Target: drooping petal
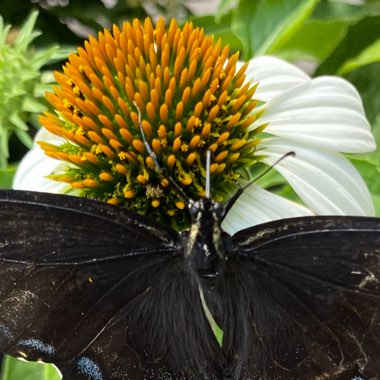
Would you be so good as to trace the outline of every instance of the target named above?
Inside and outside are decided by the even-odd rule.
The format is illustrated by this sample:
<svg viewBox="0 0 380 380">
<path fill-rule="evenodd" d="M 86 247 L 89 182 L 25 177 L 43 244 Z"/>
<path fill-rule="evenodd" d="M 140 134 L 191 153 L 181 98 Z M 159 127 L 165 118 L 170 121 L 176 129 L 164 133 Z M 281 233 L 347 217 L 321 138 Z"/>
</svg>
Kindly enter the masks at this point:
<svg viewBox="0 0 380 380">
<path fill-rule="evenodd" d="M 262 101 L 267 102 L 274 98 L 280 94 L 310 80 L 307 74 L 295 66 L 275 57 L 264 56 L 250 60 L 246 72 L 246 80 L 258 85 L 257 89 L 255 93 L 255 98 Z"/>
<path fill-rule="evenodd" d="M 68 190 L 68 185 L 63 183 L 57 182 L 47 178 L 52 172 L 59 171 L 67 165 L 61 161 L 53 159 L 47 156 L 36 143 L 33 148 L 24 156 L 17 169 L 13 182 L 13 187 L 14 189 L 56 193 L 63 193 Z M 42 140 L 46 142 L 57 142 L 59 138 L 42 128 L 37 134 L 35 140 L 37 141 Z"/>
<path fill-rule="evenodd" d="M 374 215 L 374 207 L 368 190 L 362 178 L 352 164 L 340 154 L 336 152 L 280 138 L 271 138 L 262 142 L 260 146 L 266 156 L 264 162 L 271 166 L 278 159 L 290 151 L 294 151 L 297 156 L 284 159 L 274 167 L 281 173 L 309 208 L 318 214 Z"/>
<path fill-rule="evenodd" d="M 355 88 L 345 80 L 337 77 L 319 77 L 282 93 L 266 104 L 266 111 L 258 120 L 256 126 L 265 123 L 270 123 L 265 131 L 269 133 L 299 142 L 342 152 L 357 153 L 373 151 L 376 147 L 368 121 L 366 120 L 361 100 Z"/>
<path fill-rule="evenodd" d="M 282 218 L 296 217 L 301 216 L 314 215 L 312 211 L 305 207 L 265 190 L 254 184 L 247 188 L 232 207 L 222 224 L 222 228 L 231 235 L 240 230 L 259 224 Z"/>
</svg>

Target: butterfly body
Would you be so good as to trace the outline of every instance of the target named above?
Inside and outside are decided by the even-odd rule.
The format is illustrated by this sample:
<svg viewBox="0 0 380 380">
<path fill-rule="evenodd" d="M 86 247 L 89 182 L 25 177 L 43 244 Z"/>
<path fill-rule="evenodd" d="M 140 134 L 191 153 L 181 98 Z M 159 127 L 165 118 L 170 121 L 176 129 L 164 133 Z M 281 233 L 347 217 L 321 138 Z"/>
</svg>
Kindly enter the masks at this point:
<svg viewBox="0 0 380 380">
<path fill-rule="evenodd" d="M 221 229 L 221 222 L 224 215 L 224 208 L 219 204 L 208 198 L 203 198 L 196 202 L 191 202 L 189 206 L 189 211 L 191 218 L 191 225 L 189 230 L 182 233 L 180 239 L 182 243 L 180 251 L 190 262 L 195 272 L 201 277 L 215 277 L 220 271 L 227 257 L 228 251 L 231 251 L 231 237 Z"/>
<path fill-rule="evenodd" d="M 376 218 L 342 217 L 299 218 L 277 221 L 243 230 L 231 237 L 220 226 L 225 210 L 207 197 L 190 205 L 191 229 L 179 234 L 169 228 L 124 209 L 81 198 L 29 192 L 0 191 L 0 351 L 17 357 L 56 363 L 66 379 L 100 380 L 143 379 L 224 379 L 253 380 L 332 379 L 349 379 L 359 375 L 367 380 L 380 377 L 380 221 Z M 223 344 L 219 346 L 203 304 L 223 331 Z"/>
</svg>

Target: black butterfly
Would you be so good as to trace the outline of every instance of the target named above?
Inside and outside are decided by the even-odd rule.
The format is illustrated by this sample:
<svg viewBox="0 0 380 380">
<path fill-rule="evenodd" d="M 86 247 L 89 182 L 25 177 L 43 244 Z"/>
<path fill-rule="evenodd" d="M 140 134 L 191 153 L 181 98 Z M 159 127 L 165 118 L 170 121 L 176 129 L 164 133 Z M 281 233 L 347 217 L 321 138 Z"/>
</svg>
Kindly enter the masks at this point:
<svg viewBox="0 0 380 380">
<path fill-rule="evenodd" d="M 0 351 L 17 357 L 56 363 L 66 379 L 106 380 L 111 379 L 267 379 L 380 379 L 380 220 L 376 218 L 344 217 L 315 217 L 280 220 L 243 230 L 231 237 L 221 230 L 220 224 L 226 209 L 208 198 L 190 204 L 192 223 L 189 231 L 178 234 L 171 229 L 125 209 L 86 199 L 61 195 L 16 191 L 0 191 Z M 224 333 L 222 348 L 217 341 L 205 311 L 210 312 Z"/>
</svg>

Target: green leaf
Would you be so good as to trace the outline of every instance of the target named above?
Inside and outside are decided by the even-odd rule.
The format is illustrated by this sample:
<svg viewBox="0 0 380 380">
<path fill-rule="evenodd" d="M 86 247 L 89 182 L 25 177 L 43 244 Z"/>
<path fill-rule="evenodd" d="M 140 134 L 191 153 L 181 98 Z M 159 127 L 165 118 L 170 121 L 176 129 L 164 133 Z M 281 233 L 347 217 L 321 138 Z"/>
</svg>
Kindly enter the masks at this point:
<svg viewBox="0 0 380 380">
<path fill-rule="evenodd" d="M 11 25 L 6 25 L 5 26 L 4 21 L 0 14 L 0 46 L 4 45 L 9 32 L 11 28 Z"/>
<path fill-rule="evenodd" d="M 36 363 L 21 361 L 11 357 L 6 356 L 3 361 L 2 369 L 0 377 L 0 380 L 59 380 L 61 379 L 56 369 L 51 365 L 40 363 Z"/>
<path fill-rule="evenodd" d="M 31 149 L 33 146 L 33 140 L 32 138 L 27 131 L 19 130 L 15 130 L 14 132 L 15 134 L 18 138 L 27 148 Z"/>
<path fill-rule="evenodd" d="M 347 157 L 356 165 L 357 162 L 364 162 L 376 167 L 380 168 L 380 149 L 378 149 L 380 145 L 380 114 L 378 114 L 377 120 L 373 124 L 372 129 L 372 133 L 374 137 L 377 148 L 374 151 L 365 153 L 357 154 L 345 154 L 346 158 Z"/>
<path fill-rule="evenodd" d="M 49 72 L 45 74 L 39 69 L 48 64 L 54 63 L 68 49 L 62 49 L 57 46 L 51 47 L 44 47 L 37 50 L 28 44 L 39 34 L 33 30 L 39 12 L 33 11 L 18 32 L 16 39 L 13 44 L 9 43 L 6 38 L 9 28 L 5 26 L 3 21 L 0 17 L 0 135 L 0 168 L 5 169 L 9 160 L 15 160 L 12 156 L 16 152 L 8 147 L 9 138 L 16 135 L 27 147 L 31 147 L 32 141 L 28 131 L 31 125 L 36 125 L 36 115 L 46 109 L 46 101 L 43 97 L 48 85 L 54 83 L 54 78 Z"/>
<path fill-rule="evenodd" d="M 15 46 L 19 49 L 26 49 L 31 42 L 32 41 L 38 36 L 42 33 L 35 31 L 33 31 L 38 15 L 38 11 L 32 11 L 25 22 L 20 30 L 16 40 L 15 42 Z"/>
<path fill-rule="evenodd" d="M 377 62 L 380 62 L 380 38 L 377 41 L 363 50 L 360 54 L 353 58 L 346 61 L 341 67 L 338 71 L 338 75 L 345 75 L 354 70 L 366 65 Z"/>
<path fill-rule="evenodd" d="M 317 6 L 313 15 L 313 18 L 325 20 L 356 20 L 362 17 L 368 13 L 364 4 L 349 4 L 349 2 L 325 0 L 322 0 Z"/>
<path fill-rule="evenodd" d="M 373 152 L 371 152 L 364 154 L 347 155 L 350 160 L 354 165 L 357 169 L 366 183 L 371 195 L 373 202 L 374 202 L 376 215 L 380 216 L 380 150 L 378 149 Z M 380 113 L 379 113 L 374 123 L 372 130 L 376 143 L 379 148 L 380 144 Z"/>
<path fill-rule="evenodd" d="M 15 165 L 11 165 L 4 169 L 0 169 L 0 188 L 3 189 L 8 189 L 12 188 L 12 183 L 14 175 L 16 171 L 17 166 Z"/>
<path fill-rule="evenodd" d="M 374 202 L 375 206 L 376 215 L 380 215 L 380 205 L 379 201 L 380 187 L 380 168 L 378 165 L 374 165 L 369 162 L 363 161 L 352 160 L 355 166 L 364 180 L 370 192 L 372 198 Z"/>
<path fill-rule="evenodd" d="M 243 43 L 244 51 L 244 58 L 248 59 L 255 55 L 268 54 L 286 44 L 298 31 L 310 15 L 317 4 L 319 0 L 259 0 L 255 1 L 249 0 L 240 0 L 239 4 L 234 13 L 234 17 L 232 21 L 232 30 L 239 36 Z"/>
<path fill-rule="evenodd" d="M 33 63 L 34 68 L 39 70 L 44 65 L 51 60 L 51 59 L 55 54 L 55 52 L 60 48 L 57 46 L 52 46 L 48 48 L 43 50 L 37 51 L 34 56 Z"/>
<path fill-rule="evenodd" d="M 361 67 L 349 73 L 346 77 L 358 90 L 362 98 L 367 117 L 372 125 L 376 122 L 380 121 L 375 119 L 377 119 L 380 111 L 380 93 L 379 89 L 380 67 L 380 62 L 379 62 Z"/>
<path fill-rule="evenodd" d="M 10 115 L 9 119 L 11 123 L 19 129 L 21 130 L 28 131 L 28 126 L 25 121 L 21 118 L 19 112 L 14 112 Z"/>
<path fill-rule="evenodd" d="M 38 100 L 36 100 L 31 97 L 25 97 L 22 104 L 22 111 L 33 113 L 39 113 L 46 110 L 46 108 L 45 104 Z M 38 87 L 35 88 L 35 94 L 37 89 L 38 91 Z"/>
<path fill-rule="evenodd" d="M 274 51 L 275 54 L 280 55 L 284 58 L 293 61 L 303 59 L 311 59 L 319 62 L 325 59 L 341 41 L 344 37 L 347 31 L 348 26 L 345 21 L 332 21 L 310 20 L 305 23 L 297 34 L 280 49 Z"/>
<path fill-rule="evenodd" d="M 242 50 L 243 46 L 241 41 L 236 34 L 231 31 L 231 13 L 223 16 L 218 19 L 212 16 L 208 16 L 196 17 L 190 19 L 196 25 L 200 27 L 204 28 L 206 34 L 210 35 L 214 35 L 215 40 L 221 39 L 223 44 L 224 45 L 228 44 L 232 51 Z"/>
<path fill-rule="evenodd" d="M 346 36 L 337 47 L 318 68 L 315 73 L 316 75 L 331 74 L 336 74 L 347 61 L 353 59 L 358 56 L 367 48 L 376 42 L 380 37 L 380 16 L 367 16 L 349 26 Z"/>
<path fill-rule="evenodd" d="M 376 216 L 380 216 L 380 195 L 376 194 L 371 194 L 372 200 L 374 204 L 375 210 L 375 212 Z"/>
<path fill-rule="evenodd" d="M 220 0 L 215 17 L 217 21 L 218 22 L 219 22 L 222 16 L 230 9 L 235 5 L 236 1 L 237 0 Z"/>
<path fill-rule="evenodd" d="M 6 167 L 8 156 L 9 158 L 9 150 L 8 146 L 9 136 L 9 132 L 7 128 L 1 128 L 1 125 L 0 128 L 0 168 L 2 169 Z"/>
</svg>

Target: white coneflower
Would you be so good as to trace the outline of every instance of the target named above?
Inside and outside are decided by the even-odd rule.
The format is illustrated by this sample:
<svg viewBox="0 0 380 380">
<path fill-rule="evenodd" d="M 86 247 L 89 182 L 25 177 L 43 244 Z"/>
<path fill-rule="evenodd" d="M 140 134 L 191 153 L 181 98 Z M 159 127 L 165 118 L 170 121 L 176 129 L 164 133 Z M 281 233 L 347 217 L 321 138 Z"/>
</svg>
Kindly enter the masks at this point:
<svg viewBox="0 0 380 380">
<path fill-rule="evenodd" d="M 76 54 L 71 55 L 62 73 L 56 73 L 57 87 L 47 97 L 54 110 L 40 118 L 43 128 L 37 137 L 38 143 L 21 163 L 14 181 L 14 188 L 59 192 L 74 189 L 78 194 L 121 205 L 141 213 L 149 215 L 180 229 L 186 227 L 187 216 L 181 196 L 157 170 L 143 143 L 138 116 L 141 111 L 144 134 L 165 171 L 181 186 L 189 198 L 196 199 L 205 194 L 205 157 L 207 149 L 212 151 L 211 176 L 213 198 L 225 202 L 237 188 L 237 182 L 247 180 L 246 172 L 254 173 L 257 164 L 271 165 L 290 150 L 297 154 L 283 160 L 274 167 L 289 183 L 306 206 L 298 204 L 253 185 L 248 188 L 232 208 L 223 225 L 229 234 L 255 224 L 278 218 L 318 214 L 341 214 L 372 215 L 374 211 L 368 190 L 357 171 L 340 152 L 359 153 L 374 150 L 375 144 L 357 91 L 345 80 L 335 77 L 310 78 L 296 67 L 272 57 L 259 57 L 244 64 L 239 62 L 237 53 L 229 57 L 228 50 L 188 22 L 181 30 L 173 19 L 167 30 L 160 19 L 155 28 L 148 18 L 142 25 L 138 20 L 99 34 L 97 39 L 91 37 Z"/>
</svg>

